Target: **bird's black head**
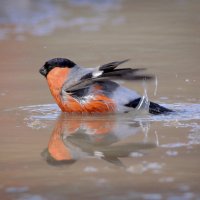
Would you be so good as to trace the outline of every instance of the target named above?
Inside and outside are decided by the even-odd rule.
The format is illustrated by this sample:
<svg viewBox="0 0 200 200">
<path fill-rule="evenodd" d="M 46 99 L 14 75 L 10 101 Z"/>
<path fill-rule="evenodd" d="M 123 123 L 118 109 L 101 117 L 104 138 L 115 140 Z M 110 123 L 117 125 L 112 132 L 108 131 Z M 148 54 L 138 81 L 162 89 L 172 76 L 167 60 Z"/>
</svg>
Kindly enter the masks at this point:
<svg viewBox="0 0 200 200">
<path fill-rule="evenodd" d="M 66 68 L 71 68 L 75 66 L 76 64 L 70 60 L 65 58 L 56 58 L 49 60 L 46 62 L 45 62 L 44 66 L 40 68 L 39 72 L 44 76 L 47 77 L 48 73 L 54 68 L 57 67 L 64 68 L 68 67 Z"/>
</svg>

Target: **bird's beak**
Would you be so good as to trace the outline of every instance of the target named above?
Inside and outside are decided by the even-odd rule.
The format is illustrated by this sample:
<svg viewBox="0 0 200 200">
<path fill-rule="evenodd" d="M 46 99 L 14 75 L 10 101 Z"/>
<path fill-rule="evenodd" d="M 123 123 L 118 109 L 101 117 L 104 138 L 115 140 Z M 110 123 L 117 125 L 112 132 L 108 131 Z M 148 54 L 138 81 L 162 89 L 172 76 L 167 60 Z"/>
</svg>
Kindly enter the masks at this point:
<svg viewBox="0 0 200 200">
<path fill-rule="evenodd" d="M 42 68 L 41 67 L 39 71 L 40 73 L 41 74 L 46 77 L 47 73 L 46 69 L 43 67 Z"/>
</svg>

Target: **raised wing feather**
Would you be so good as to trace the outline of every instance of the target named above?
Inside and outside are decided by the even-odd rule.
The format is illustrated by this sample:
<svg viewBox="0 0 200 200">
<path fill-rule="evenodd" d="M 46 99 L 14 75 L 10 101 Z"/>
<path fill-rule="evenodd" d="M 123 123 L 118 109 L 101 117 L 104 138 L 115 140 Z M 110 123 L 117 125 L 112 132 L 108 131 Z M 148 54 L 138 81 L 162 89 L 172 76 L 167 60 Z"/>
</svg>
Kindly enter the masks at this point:
<svg viewBox="0 0 200 200">
<path fill-rule="evenodd" d="M 130 60 L 128 59 L 121 61 L 116 61 L 102 65 L 98 68 L 100 69 L 98 70 L 106 72 L 111 71 L 112 71 L 117 67 L 122 64 Z"/>
<path fill-rule="evenodd" d="M 93 72 L 90 72 L 81 77 L 79 81 L 73 85 L 65 89 L 66 92 L 74 92 L 78 90 L 84 89 L 88 87 L 92 84 L 99 81 L 108 80 L 119 80 L 136 81 L 147 80 L 151 80 L 155 77 L 151 75 L 149 75 L 137 74 L 137 72 L 145 70 L 144 68 L 124 68 L 116 69 L 119 65 L 123 63 L 128 61 L 129 60 L 124 60 L 122 61 L 118 61 L 105 64 L 99 67 L 98 70 L 94 70 Z"/>
</svg>

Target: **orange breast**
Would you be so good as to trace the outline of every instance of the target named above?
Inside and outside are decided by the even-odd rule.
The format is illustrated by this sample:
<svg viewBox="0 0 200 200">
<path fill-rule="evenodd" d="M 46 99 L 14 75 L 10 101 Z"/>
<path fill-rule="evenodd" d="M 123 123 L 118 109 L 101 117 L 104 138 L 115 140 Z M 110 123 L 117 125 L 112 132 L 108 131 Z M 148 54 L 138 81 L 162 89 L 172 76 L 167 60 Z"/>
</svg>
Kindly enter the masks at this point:
<svg viewBox="0 0 200 200">
<path fill-rule="evenodd" d="M 70 96 L 68 96 L 67 101 L 67 102 L 63 104 L 64 108 L 64 112 L 68 112 L 83 113 L 112 113 L 114 112 L 116 107 L 115 104 L 112 99 L 102 94 L 97 94 L 99 95 L 94 95 L 94 98 L 91 99 L 86 102 L 82 103 Z"/>
<path fill-rule="evenodd" d="M 56 102 L 63 112 L 67 112 L 72 113 L 72 112 L 79 113 L 110 113 L 114 112 L 116 107 L 115 104 L 112 99 L 111 99 L 103 94 L 98 92 L 99 91 L 101 90 L 101 86 L 97 85 L 93 87 L 95 95 L 93 95 L 93 98 L 87 99 L 89 100 L 83 103 L 82 103 L 73 97 L 67 94 L 64 101 L 62 97 L 61 96 L 61 92 L 63 84 L 65 81 L 69 72 L 69 68 L 61 68 L 55 67 L 57 68 L 52 69 L 47 76 L 47 79 L 50 90 Z"/>
<path fill-rule="evenodd" d="M 72 158 L 71 154 L 68 148 L 65 146 L 61 137 L 63 127 L 62 123 L 57 123 L 57 124 L 54 129 L 49 142 L 48 146 L 48 150 L 51 155 L 54 159 L 58 161 L 63 160 L 71 160 Z"/>
<path fill-rule="evenodd" d="M 62 100 L 60 95 L 62 88 L 63 85 L 66 79 L 69 72 L 69 69 L 67 68 L 62 68 L 56 67 L 50 71 L 47 76 L 47 79 L 50 91 L 56 102 L 63 112 L 64 110 L 64 108 Z"/>
</svg>

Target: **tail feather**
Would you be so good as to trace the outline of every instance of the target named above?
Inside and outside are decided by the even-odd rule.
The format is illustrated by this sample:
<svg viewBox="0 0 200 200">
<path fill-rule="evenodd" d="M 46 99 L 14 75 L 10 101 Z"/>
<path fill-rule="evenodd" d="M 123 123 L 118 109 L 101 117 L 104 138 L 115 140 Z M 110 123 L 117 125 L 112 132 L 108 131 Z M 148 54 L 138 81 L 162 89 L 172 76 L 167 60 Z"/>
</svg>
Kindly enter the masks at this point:
<svg viewBox="0 0 200 200">
<path fill-rule="evenodd" d="M 169 113 L 174 112 L 173 110 L 166 108 L 156 103 L 152 102 L 150 102 L 149 107 L 149 113 L 156 115 L 163 114 L 165 114 Z M 138 98 L 134 100 L 125 105 L 125 106 L 129 107 L 136 108 L 140 102 L 141 98 Z"/>
<path fill-rule="evenodd" d="M 160 105 L 153 102 L 150 102 L 149 109 L 149 113 L 156 115 L 160 114 L 164 114 L 173 112 L 173 110 L 166 108 Z"/>
</svg>

